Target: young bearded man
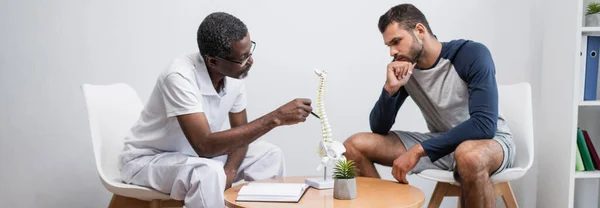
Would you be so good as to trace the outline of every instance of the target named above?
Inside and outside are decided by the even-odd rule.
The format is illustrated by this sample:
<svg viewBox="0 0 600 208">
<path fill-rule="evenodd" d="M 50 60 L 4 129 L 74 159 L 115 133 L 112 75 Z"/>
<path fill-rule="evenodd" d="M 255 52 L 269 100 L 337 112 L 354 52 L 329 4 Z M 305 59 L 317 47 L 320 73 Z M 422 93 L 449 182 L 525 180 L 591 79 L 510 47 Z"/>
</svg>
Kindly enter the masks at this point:
<svg viewBox="0 0 600 208">
<path fill-rule="evenodd" d="M 461 39 L 441 43 L 433 34 L 423 13 L 411 4 L 402 4 L 392 8 L 380 17 L 378 27 L 383 36 L 383 41 L 390 49 L 390 55 L 394 59 L 387 67 L 387 78 L 379 98 L 371 112 L 370 119 L 371 133 L 361 133 L 354 135 L 345 141 L 346 157 L 356 162 L 362 176 L 380 177 L 374 165 L 376 163 L 392 167 L 392 174 L 399 182 L 408 183 L 405 175 L 419 172 L 426 169 L 438 169 L 454 171 L 456 180 L 460 182 L 463 207 L 495 207 L 495 196 L 493 186 L 489 180 L 490 176 L 512 166 L 515 155 L 515 146 L 513 137 L 505 121 L 498 112 L 498 93 L 493 59 L 487 47 L 480 43 Z M 424 133 L 394 130 L 390 131 L 395 121 L 399 109 L 408 96 L 417 104 L 425 118 L 429 132 Z"/>
</svg>

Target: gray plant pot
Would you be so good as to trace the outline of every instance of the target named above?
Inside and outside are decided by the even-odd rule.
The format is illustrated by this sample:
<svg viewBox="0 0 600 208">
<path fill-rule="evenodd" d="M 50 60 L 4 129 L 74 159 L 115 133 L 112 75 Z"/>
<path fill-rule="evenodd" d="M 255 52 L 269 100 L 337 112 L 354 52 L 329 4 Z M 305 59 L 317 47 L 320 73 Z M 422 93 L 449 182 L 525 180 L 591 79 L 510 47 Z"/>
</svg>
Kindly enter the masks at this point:
<svg viewBox="0 0 600 208">
<path fill-rule="evenodd" d="M 348 200 L 356 198 L 357 194 L 356 185 L 356 178 L 352 178 L 354 179 L 334 179 L 334 191 L 333 189 L 335 199 L 346 200 Z"/>
<path fill-rule="evenodd" d="M 600 26 L 600 14 L 590 14 L 585 16 L 585 26 L 588 27 L 595 27 Z"/>
</svg>

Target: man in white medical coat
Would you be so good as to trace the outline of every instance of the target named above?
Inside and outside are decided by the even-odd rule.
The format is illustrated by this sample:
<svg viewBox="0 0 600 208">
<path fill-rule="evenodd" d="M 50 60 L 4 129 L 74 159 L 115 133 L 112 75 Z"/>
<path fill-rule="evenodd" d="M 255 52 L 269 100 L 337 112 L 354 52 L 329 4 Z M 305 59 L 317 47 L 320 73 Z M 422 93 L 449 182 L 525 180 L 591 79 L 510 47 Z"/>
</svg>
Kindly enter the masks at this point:
<svg viewBox="0 0 600 208">
<path fill-rule="evenodd" d="M 285 168 L 284 154 L 277 146 L 264 142 L 255 140 L 277 126 L 296 124 L 305 120 L 312 110 L 310 99 L 295 99 L 268 114 L 248 123 L 246 111 L 246 94 L 242 78 L 246 77 L 253 63 L 252 53 L 257 44 L 251 40 L 248 30 L 242 21 L 227 13 L 218 12 L 208 15 L 200 24 L 197 35 L 199 53 L 186 54 L 173 60 L 167 69 L 160 74 L 150 97 L 138 120 L 125 140 L 125 147 L 120 156 L 122 180 L 128 183 L 149 187 L 168 194 L 174 199 L 185 200 L 185 207 L 224 207 L 223 191 L 236 181 L 243 179 L 248 181 L 280 177 L 284 176 Z M 228 117 L 231 128 L 223 131 L 222 126 Z"/>
</svg>

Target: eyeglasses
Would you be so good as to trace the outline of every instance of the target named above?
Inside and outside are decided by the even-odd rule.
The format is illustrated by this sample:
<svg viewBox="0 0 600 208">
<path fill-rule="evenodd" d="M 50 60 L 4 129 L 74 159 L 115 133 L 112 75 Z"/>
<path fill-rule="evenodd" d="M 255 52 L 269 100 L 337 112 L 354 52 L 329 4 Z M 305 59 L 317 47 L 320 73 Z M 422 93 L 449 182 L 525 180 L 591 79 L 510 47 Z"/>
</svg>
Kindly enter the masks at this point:
<svg viewBox="0 0 600 208">
<path fill-rule="evenodd" d="M 253 41 L 251 41 L 252 45 L 251 44 L 251 49 L 249 54 L 248 57 L 243 60 L 239 61 L 226 59 L 227 58 L 218 57 L 217 55 L 217 58 L 220 58 L 224 60 L 238 64 L 242 65 L 240 66 L 245 66 L 248 60 L 252 57 L 253 51 L 254 51 L 256 47 L 256 43 Z"/>
</svg>

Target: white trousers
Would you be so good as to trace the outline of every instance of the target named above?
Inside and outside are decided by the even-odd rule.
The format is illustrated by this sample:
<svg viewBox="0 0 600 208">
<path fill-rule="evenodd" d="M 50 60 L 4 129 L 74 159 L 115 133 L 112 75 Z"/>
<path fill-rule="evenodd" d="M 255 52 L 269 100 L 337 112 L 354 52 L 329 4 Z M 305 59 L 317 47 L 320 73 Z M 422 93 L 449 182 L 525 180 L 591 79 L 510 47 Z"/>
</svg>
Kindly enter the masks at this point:
<svg viewBox="0 0 600 208">
<path fill-rule="evenodd" d="M 218 208 L 225 207 L 224 200 L 224 194 L 226 182 L 226 176 L 224 172 L 224 165 L 227 160 L 227 155 L 211 158 L 192 157 L 176 152 L 166 152 L 154 155 L 139 157 L 128 162 L 124 165 L 121 171 L 121 175 L 124 182 L 152 188 L 161 192 L 170 194 L 170 197 L 177 200 L 184 200 L 186 208 Z M 269 143 L 261 141 L 256 141 L 250 144 L 246 155 L 240 166 L 234 182 L 236 182 L 243 179 L 247 181 L 259 180 L 279 177 L 283 177 L 285 173 L 285 161 L 283 153 L 281 149 Z"/>
</svg>

